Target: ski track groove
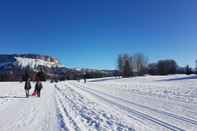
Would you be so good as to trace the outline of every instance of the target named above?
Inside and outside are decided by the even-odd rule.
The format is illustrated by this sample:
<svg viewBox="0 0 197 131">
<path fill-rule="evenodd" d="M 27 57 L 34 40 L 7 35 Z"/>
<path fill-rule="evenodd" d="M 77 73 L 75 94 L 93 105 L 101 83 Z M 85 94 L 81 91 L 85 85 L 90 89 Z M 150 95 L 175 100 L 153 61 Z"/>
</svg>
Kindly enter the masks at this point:
<svg viewBox="0 0 197 131">
<path fill-rule="evenodd" d="M 60 97 L 58 100 L 60 104 L 61 108 L 62 106 L 63 111 L 62 114 L 63 112 L 68 119 L 69 119 L 70 123 L 72 123 L 72 125 L 75 131 L 81 131 L 77 124 L 76 123 L 73 119 L 69 114 L 64 106 L 63 102 Z M 57 86 L 54 87 L 58 90 L 57 91 L 59 94 L 60 95 L 63 97 L 64 97 L 69 101 L 71 100 L 65 96 L 63 96 L 63 95 Z"/>
<path fill-rule="evenodd" d="M 176 119 L 178 120 L 182 120 L 182 121 L 190 123 L 194 125 L 197 125 L 197 121 L 187 118 L 180 116 L 178 116 L 174 114 L 167 112 L 151 108 L 151 107 L 146 106 L 135 103 L 127 100 L 125 100 L 121 98 L 110 95 L 103 92 L 88 88 L 90 90 L 94 91 L 95 93 L 95 91 L 106 96 L 111 97 L 115 99 L 117 99 L 121 101 L 123 101 L 127 103 L 129 103 L 136 106 L 146 109 L 153 111 L 158 113 L 163 114 Z"/>
<path fill-rule="evenodd" d="M 63 128 L 63 131 L 69 131 L 68 127 L 67 127 L 65 122 L 64 121 L 63 115 L 62 115 L 60 110 L 58 106 L 56 108 L 57 114 L 57 118 L 60 130 L 58 131 L 62 131 Z M 57 98 L 56 100 L 57 105 L 58 103 Z"/>
<path fill-rule="evenodd" d="M 185 130 L 170 124 L 162 121 L 158 119 L 152 117 L 148 115 L 138 111 L 132 109 L 117 103 L 112 101 L 112 100 L 107 99 L 99 95 L 98 95 L 92 91 L 88 91 L 90 90 L 88 87 L 85 87 L 85 89 L 75 84 L 72 85 L 82 90 L 83 91 L 87 92 L 99 98 L 104 100 L 105 101 L 106 101 L 111 104 L 116 105 L 116 106 L 129 112 L 130 114 L 139 116 L 139 117 L 150 121 L 160 126 L 162 126 L 173 131 L 185 131 Z M 128 115 L 129 117 L 131 116 L 129 115 Z M 88 88 L 89 90 L 87 90 Z"/>
<path fill-rule="evenodd" d="M 113 123 L 117 125 L 116 130 L 119 131 L 123 131 L 121 130 L 128 131 L 135 131 L 135 130 L 131 128 L 121 124 L 122 123 L 115 123 L 117 122 Z M 76 105 L 76 103 L 70 98 L 66 96 L 67 95 L 63 93 L 65 92 L 62 92 L 62 91 L 59 87 L 55 86 L 55 87 L 59 92 L 60 94 L 61 92 L 61 95 L 71 102 L 72 104 Z M 73 89 L 68 86 L 65 87 L 67 88 L 72 92 L 78 96 L 76 97 L 82 98 L 78 100 L 82 101 L 80 100 L 83 99 L 83 98 L 80 93 L 77 92 Z M 90 130 L 94 130 L 101 131 L 103 130 L 98 126 L 100 125 L 97 125 L 97 121 L 96 124 L 93 119 L 92 122 L 91 123 L 87 124 L 89 123 L 86 123 L 88 127 L 90 125 L 88 124 L 92 125 L 94 122 L 97 126 L 93 126 L 97 128 L 93 128 Z M 86 119 L 87 121 L 92 121 L 91 120 L 88 119 L 90 118 L 87 119 L 86 117 L 82 115 L 82 119 L 84 117 L 84 119 Z M 105 118 L 108 119 L 105 121 L 108 122 L 110 121 L 107 121 L 109 118 Z M 108 116 L 104 116 L 104 118 L 106 117 Z M 100 119 L 99 117 L 98 119 Z"/>
<path fill-rule="evenodd" d="M 186 96 L 188 95 L 183 95 L 169 94 L 172 96 L 164 96 L 160 94 L 149 94 L 146 92 L 138 92 L 137 91 L 133 92 L 134 94 L 144 96 L 153 96 L 158 98 L 162 98 L 166 99 L 171 100 L 182 103 L 188 104 L 190 103 L 186 100 L 191 99 L 196 99 L 196 97 Z M 191 103 L 197 105 L 197 102 L 192 101 Z M 187 98 L 188 99 L 183 99 L 183 98 Z"/>
<path fill-rule="evenodd" d="M 86 89 L 91 90 L 94 92 L 98 92 L 98 93 L 106 96 L 109 97 L 125 102 L 139 107 L 150 110 L 151 111 L 153 111 L 161 114 L 166 115 L 170 117 L 174 118 L 178 120 L 183 120 L 181 121 L 187 122 L 189 123 L 197 126 L 197 121 L 192 119 L 187 118 L 180 116 L 167 112 L 156 109 L 146 106 L 142 105 L 126 100 L 119 97 L 113 96 L 109 94 L 96 90 L 86 87 L 85 87 Z M 75 85 L 77 84 L 73 84 L 76 86 L 80 88 L 82 87 Z"/>
</svg>

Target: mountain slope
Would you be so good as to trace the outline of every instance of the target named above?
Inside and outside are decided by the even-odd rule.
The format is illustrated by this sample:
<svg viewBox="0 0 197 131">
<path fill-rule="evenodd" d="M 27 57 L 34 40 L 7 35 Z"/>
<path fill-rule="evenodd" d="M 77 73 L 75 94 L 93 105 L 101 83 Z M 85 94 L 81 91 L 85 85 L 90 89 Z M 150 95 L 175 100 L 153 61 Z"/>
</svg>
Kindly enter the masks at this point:
<svg viewBox="0 0 197 131">
<path fill-rule="evenodd" d="M 52 67 L 65 67 L 61 64 L 60 64 L 59 60 L 55 58 L 49 56 L 45 56 L 32 54 L 26 54 L 18 55 L 12 54 L 14 55 L 0 55 L 0 67 L 4 67 L 11 64 L 15 66 L 17 66 L 23 68 L 27 67 L 28 66 L 33 69 L 35 69 L 40 66 L 43 66 L 51 68 Z"/>
<path fill-rule="evenodd" d="M 35 74 L 36 73 L 41 70 L 45 73 L 48 79 L 58 80 L 73 79 L 78 79 L 83 78 L 83 75 L 85 71 L 87 75 L 87 79 L 88 78 L 109 77 L 114 75 L 118 71 L 112 70 L 105 70 L 85 69 L 67 68 L 63 65 L 61 63 L 58 59 L 50 56 L 41 55 L 33 54 L 12 54 L 10 55 L 0 55 L 0 81 L 16 81 L 20 80 L 20 82 L 23 78 L 23 75 L 27 72 L 29 73 L 32 79 L 34 78 Z"/>
<path fill-rule="evenodd" d="M 52 57 L 48 56 L 32 54 L 12 54 L 10 55 L 0 55 L 0 81 L 20 80 L 22 79 L 25 72 L 27 72 L 31 74 L 31 77 L 33 77 L 35 73 L 41 70 L 45 72 L 48 77 L 48 78 L 59 79 L 63 77 L 65 78 L 65 74 L 69 69 L 64 67 L 57 58 Z"/>
</svg>

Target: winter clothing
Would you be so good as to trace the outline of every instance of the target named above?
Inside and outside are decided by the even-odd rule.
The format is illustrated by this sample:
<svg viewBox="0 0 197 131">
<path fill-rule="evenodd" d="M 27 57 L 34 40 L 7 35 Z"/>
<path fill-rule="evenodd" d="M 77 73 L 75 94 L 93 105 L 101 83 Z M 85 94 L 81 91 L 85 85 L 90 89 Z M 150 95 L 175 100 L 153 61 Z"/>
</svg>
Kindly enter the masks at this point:
<svg viewBox="0 0 197 131">
<path fill-rule="evenodd" d="M 41 82 L 37 82 L 35 86 L 37 90 L 41 90 L 43 87 L 42 83 Z"/>
<path fill-rule="evenodd" d="M 30 80 L 28 80 L 25 82 L 25 86 L 24 89 L 26 90 L 30 90 L 31 89 L 31 85 Z"/>
<path fill-rule="evenodd" d="M 83 76 L 84 79 L 84 83 L 86 83 L 87 75 L 85 72 Z"/>
<path fill-rule="evenodd" d="M 37 82 L 35 86 L 35 91 L 38 97 L 40 97 L 40 93 L 42 88 L 43 88 L 43 86 L 41 82 Z"/>
<path fill-rule="evenodd" d="M 26 96 L 28 99 L 29 95 L 29 90 L 25 90 Z"/>
<path fill-rule="evenodd" d="M 31 88 L 31 84 L 29 78 L 25 83 L 25 87 L 24 87 L 26 95 L 26 97 L 29 97 L 29 91 Z"/>
</svg>

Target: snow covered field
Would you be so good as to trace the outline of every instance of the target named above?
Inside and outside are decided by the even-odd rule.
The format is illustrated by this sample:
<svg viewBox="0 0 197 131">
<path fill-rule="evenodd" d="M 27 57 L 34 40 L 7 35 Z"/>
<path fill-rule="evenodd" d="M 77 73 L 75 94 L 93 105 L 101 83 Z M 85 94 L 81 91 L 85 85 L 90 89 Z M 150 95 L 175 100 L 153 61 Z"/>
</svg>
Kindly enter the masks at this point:
<svg viewBox="0 0 197 131">
<path fill-rule="evenodd" d="M 24 83 L 10 82 L 4 82 L 0 83 L 0 131 L 95 131 L 165 131 L 197 131 L 197 76 L 193 75 L 189 76 L 183 75 L 173 75 L 171 76 L 149 76 L 124 79 L 115 79 L 111 78 L 91 80 L 85 84 L 83 82 L 69 81 L 54 83 L 45 82 L 42 92 L 41 98 L 34 97 L 24 98 L 25 94 L 23 89 Z"/>
</svg>

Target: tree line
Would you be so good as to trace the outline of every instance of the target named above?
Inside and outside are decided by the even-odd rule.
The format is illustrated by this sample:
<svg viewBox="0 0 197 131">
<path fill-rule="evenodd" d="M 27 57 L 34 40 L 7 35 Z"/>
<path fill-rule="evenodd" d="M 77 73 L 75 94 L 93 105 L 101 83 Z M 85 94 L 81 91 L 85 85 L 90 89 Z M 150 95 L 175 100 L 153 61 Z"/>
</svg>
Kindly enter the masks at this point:
<svg viewBox="0 0 197 131">
<path fill-rule="evenodd" d="M 120 76 L 127 77 L 138 76 L 142 76 L 146 74 L 155 75 L 160 75 L 179 74 L 186 74 L 188 75 L 196 73 L 197 75 L 197 59 L 196 62 L 196 68 L 194 72 L 188 65 L 185 67 L 180 67 L 175 60 L 171 59 L 169 59 L 159 60 L 158 62 L 154 63 L 148 63 L 148 57 L 141 53 L 138 53 L 133 55 L 125 54 L 118 55 L 117 63 L 118 65 L 118 71 Z"/>
<path fill-rule="evenodd" d="M 139 54 L 130 55 L 128 54 L 119 55 L 118 58 L 118 67 L 120 75 L 124 76 L 125 77 L 129 77 L 137 75 L 141 76 L 145 74 L 146 72 L 146 68 L 148 59 L 142 54 L 139 53 Z"/>
</svg>

